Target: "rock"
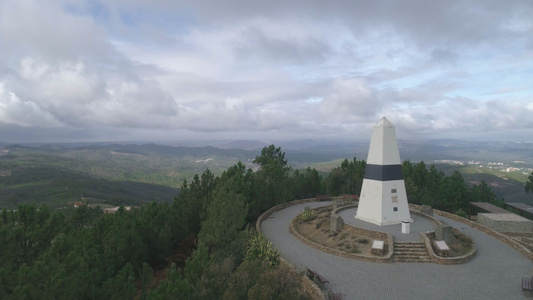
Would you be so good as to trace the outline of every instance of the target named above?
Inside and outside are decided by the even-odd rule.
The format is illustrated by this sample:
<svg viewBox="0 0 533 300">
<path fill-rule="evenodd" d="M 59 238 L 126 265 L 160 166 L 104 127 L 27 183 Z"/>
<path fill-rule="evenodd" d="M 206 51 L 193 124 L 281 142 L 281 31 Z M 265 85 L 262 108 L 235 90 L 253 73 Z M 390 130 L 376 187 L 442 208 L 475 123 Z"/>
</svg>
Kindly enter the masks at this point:
<svg viewBox="0 0 533 300">
<path fill-rule="evenodd" d="M 435 230 L 435 240 L 442 240 L 446 242 L 447 244 L 451 244 L 452 243 L 453 231 L 452 233 L 453 228 L 449 225 L 445 223 L 442 224 L 437 226 Z"/>
<path fill-rule="evenodd" d="M 330 218 L 330 231 L 338 232 L 342 230 L 344 223 L 344 222 L 341 216 L 336 214 L 332 214 Z"/>
</svg>

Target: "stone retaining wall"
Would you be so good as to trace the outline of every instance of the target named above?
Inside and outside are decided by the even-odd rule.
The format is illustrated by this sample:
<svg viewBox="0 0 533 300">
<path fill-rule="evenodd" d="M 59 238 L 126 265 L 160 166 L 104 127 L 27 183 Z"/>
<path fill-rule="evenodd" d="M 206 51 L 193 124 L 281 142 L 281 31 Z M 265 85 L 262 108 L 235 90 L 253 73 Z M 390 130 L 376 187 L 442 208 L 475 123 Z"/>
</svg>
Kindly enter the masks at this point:
<svg viewBox="0 0 533 300">
<path fill-rule="evenodd" d="M 358 202 L 357 202 L 353 204 L 352 204 L 339 207 L 335 209 L 332 213 L 337 214 L 341 211 L 349 209 L 358 207 Z"/>
<path fill-rule="evenodd" d="M 290 206 L 305 203 L 314 202 L 317 200 L 314 198 L 305 199 L 297 200 L 281 204 L 273 207 L 264 212 L 258 219 L 256 222 L 256 229 L 258 233 L 262 234 L 261 225 L 262 221 L 273 213 L 281 210 Z M 304 274 L 302 277 L 302 282 L 304 290 L 310 289 L 310 293 L 314 299 L 326 300 L 326 296 L 318 286 Z M 294 270 L 299 273 L 299 272 L 292 264 L 282 257 L 280 257 L 280 262 L 287 265 Z"/>
<path fill-rule="evenodd" d="M 518 243 L 511 238 L 503 234 L 497 232 L 491 229 L 480 224 L 472 221 L 447 212 L 442 211 L 434 209 L 434 213 L 439 215 L 468 225 L 497 239 L 501 241 L 514 249 L 518 251 L 531 261 L 533 261 L 533 252 L 524 246 Z M 414 208 L 421 206 L 410 204 Z"/>
<path fill-rule="evenodd" d="M 386 247 L 388 242 L 389 249 L 392 249 L 392 236 L 388 233 L 387 233 L 376 231 L 369 230 L 356 227 L 350 225 L 345 223 L 346 226 L 349 226 L 359 234 L 370 238 L 381 240 L 385 241 Z M 341 211 L 353 208 L 358 207 L 358 203 L 341 207 L 338 208 L 333 211 L 332 214 L 337 214 Z M 390 236 L 390 241 L 389 239 Z"/>
<path fill-rule="evenodd" d="M 256 229 L 259 233 L 263 232 L 261 230 L 261 222 L 273 213 L 276 212 L 293 205 L 301 204 L 305 203 L 314 202 L 316 201 L 316 198 L 307 198 L 309 199 L 304 199 L 296 200 L 284 203 L 273 207 L 264 212 L 258 219 L 256 222 Z"/>
<path fill-rule="evenodd" d="M 441 221 L 430 215 L 410 209 L 410 213 L 416 215 L 420 216 L 421 217 L 426 218 L 430 220 L 437 225 L 442 225 L 443 223 Z"/>
<path fill-rule="evenodd" d="M 533 238 L 533 232 L 529 233 L 524 233 L 508 232 L 499 232 L 501 233 L 508 236 L 515 237 L 526 237 Z"/>
<path fill-rule="evenodd" d="M 526 240 L 526 241 L 522 239 L 523 240 L 518 239 L 515 237 L 513 238 L 515 242 L 521 245 L 531 251 L 533 251 L 533 246 L 530 242 Z"/>
<path fill-rule="evenodd" d="M 391 261 L 393 251 L 388 251 L 387 255 L 379 257 L 380 256 L 368 256 L 366 255 L 349 253 L 328 247 L 314 242 L 306 238 L 300 234 L 294 228 L 294 224 L 295 220 L 293 220 L 290 225 L 289 231 L 299 240 L 303 243 L 311 247 L 324 252 L 334 255 L 346 258 L 364 261 L 369 262 L 375 262 L 386 263 Z M 390 236 L 389 239 L 384 239 L 385 242 L 392 245 L 392 236 Z"/>
<path fill-rule="evenodd" d="M 345 223 L 344 225 L 350 227 L 359 235 L 375 239 L 384 241 L 384 253 L 389 253 L 392 258 L 393 250 L 393 239 L 391 234 L 382 232 L 369 230 L 361 228 L 355 227 Z M 358 207 L 358 201 L 354 204 L 341 207 L 334 210 L 331 214 L 337 214 L 342 211 L 345 210 Z"/>
<path fill-rule="evenodd" d="M 427 251 L 431 258 L 432 262 L 439 264 L 446 265 L 452 265 L 465 263 L 471 260 L 477 253 L 477 248 L 473 242 L 473 249 L 468 253 L 464 255 L 456 257 L 443 257 L 439 256 L 435 253 L 431 244 L 431 241 L 425 232 L 420 234 L 424 242 Z"/>
</svg>

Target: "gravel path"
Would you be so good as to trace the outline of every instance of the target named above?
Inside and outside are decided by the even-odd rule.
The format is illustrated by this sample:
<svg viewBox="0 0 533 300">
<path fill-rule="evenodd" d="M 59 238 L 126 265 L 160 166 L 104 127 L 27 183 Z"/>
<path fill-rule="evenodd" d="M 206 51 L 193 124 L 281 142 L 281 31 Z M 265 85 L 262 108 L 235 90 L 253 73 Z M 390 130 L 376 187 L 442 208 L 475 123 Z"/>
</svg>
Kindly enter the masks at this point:
<svg viewBox="0 0 533 300">
<path fill-rule="evenodd" d="M 307 246 L 296 239 L 289 231 L 289 224 L 306 206 L 317 207 L 330 204 L 326 202 L 318 202 L 291 206 L 273 214 L 262 223 L 262 229 L 265 235 L 279 250 L 282 255 L 301 271 L 306 266 L 328 279 L 333 290 L 342 293 L 345 299 L 525 299 L 520 287 L 521 277 L 531 276 L 532 263 L 517 251 L 497 240 L 462 223 L 437 216 L 452 226 L 460 229 L 473 238 L 478 250 L 476 257 L 466 264 L 447 266 L 430 263 L 370 263 L 348 259 L 328 254 Z"/>
</svg>

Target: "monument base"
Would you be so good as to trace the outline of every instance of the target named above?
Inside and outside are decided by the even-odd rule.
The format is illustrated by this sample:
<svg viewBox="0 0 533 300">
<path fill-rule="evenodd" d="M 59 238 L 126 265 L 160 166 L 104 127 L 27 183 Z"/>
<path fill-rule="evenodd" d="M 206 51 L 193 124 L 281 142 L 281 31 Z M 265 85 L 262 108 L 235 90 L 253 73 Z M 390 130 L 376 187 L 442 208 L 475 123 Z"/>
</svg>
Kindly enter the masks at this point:
<svg viewBox="0 0 533 300">
<path fill-rule="evenodd" d="M 401 224 L 403 220 L 393 220 L 381 222 L 376 221 L 372 219 L 368 219 L 360 216 L 355 215 L 354 218 L 362 221 L 380 226 L 395 225 Z M 409 222 L 412 223 L 415 221 L 411 218 L 410 220 L 409 218 Z"/>
</svg>

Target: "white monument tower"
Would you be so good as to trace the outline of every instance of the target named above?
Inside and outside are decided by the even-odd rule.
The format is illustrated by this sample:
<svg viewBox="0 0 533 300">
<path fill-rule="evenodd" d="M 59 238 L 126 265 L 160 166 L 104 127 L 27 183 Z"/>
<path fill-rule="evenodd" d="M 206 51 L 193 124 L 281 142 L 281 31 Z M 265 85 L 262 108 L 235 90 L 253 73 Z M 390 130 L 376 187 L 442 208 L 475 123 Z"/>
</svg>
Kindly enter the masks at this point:
<svg viewBox="0 0 533 300">
<path fill-rule="evenodd" d="M 363 183 L 358 207 L 355 218 L 381 226 L 386 225 L 399 224 L 403 221 L 410 221 L 410 215 L 403 176 L 397 140 L 394 126 L 384 117 L 374 126 L 370 144 L 369 150 Z"/>
</svg>

